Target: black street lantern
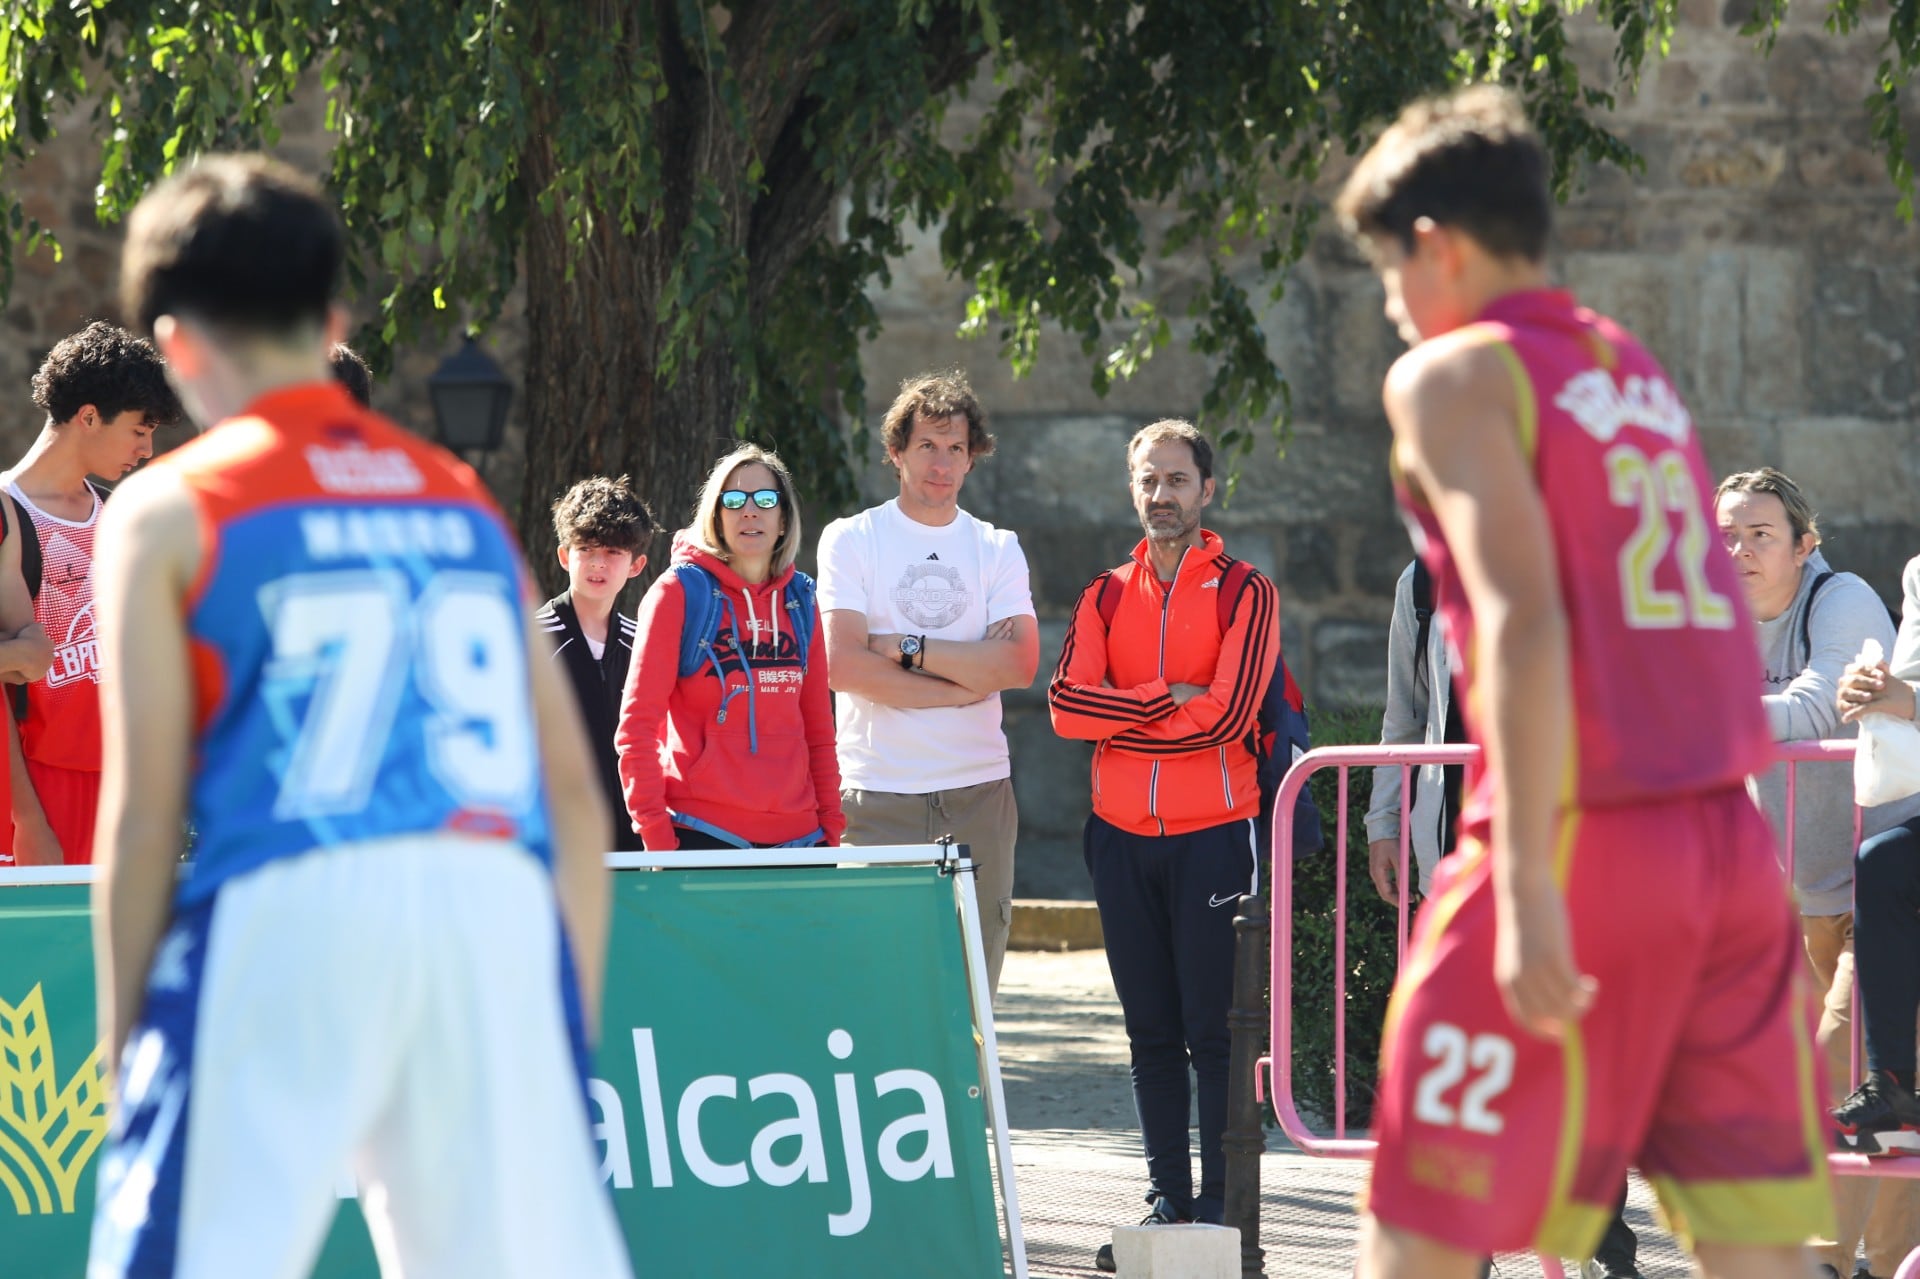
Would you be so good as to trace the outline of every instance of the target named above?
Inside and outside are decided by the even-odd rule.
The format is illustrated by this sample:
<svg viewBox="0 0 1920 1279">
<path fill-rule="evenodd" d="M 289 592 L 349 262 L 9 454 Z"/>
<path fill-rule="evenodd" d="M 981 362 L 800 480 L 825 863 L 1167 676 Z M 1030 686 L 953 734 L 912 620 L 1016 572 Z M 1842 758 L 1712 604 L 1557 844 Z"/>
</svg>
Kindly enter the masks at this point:
<svg viewBox="0 0 1920 1279">
<path fill-rule="evenodd" d="M 458 351 L 445 359 L 428 379 L 427 384 L 439 439 L 451 450 L 463 454 L 470 450 L 484 452 L 500 447 L 514 386 L 497 364 L 469 336 Z"/>
</svg>

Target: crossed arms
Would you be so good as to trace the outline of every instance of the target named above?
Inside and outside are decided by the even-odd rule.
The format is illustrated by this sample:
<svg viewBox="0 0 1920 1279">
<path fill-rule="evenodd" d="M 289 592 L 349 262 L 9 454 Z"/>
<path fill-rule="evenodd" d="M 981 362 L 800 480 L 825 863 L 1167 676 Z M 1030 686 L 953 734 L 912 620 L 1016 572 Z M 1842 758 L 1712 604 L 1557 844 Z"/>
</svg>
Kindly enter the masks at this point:
<svg viewBox="0 0 1920 1279">
<path fill-rule="evenodd" d="M 904 670 L 897 657 L 900 635 L 891 633 L 869 634 L 866 613 L 850 609 L 834 609 L 823 613 L 828 655 L 829 679 L 833 691 L 858 695 L 877 703 L 901 709 L 970 705 L 1002 690 L 1030 685 L 1038 669 L 1039 650 L 1037 620 L 1029 613 L 992 622 L 983 639 L 971 642 L 928 637 L 915 670 Z"/>
<path fill-rule="evenodd" d="M 1207 685 L 1172 682 L 1159 678 L 1127 688 L 1112 687 L 1109 674 L 1109 633 L 1098 611 L 1099 582 L 1088 585 L 1076 607 L 1047 696 L 1056 734 L 1076 740 L 1109 741 L 1140 755 L 1173 755 L 1208 749 L 1243 739 L 1251 729 L 1273 673 L 1279 637 L 1278 592 L 1263 575 L 1250 575 L 1221 642 L 1215 666 Z"/>
</svg>

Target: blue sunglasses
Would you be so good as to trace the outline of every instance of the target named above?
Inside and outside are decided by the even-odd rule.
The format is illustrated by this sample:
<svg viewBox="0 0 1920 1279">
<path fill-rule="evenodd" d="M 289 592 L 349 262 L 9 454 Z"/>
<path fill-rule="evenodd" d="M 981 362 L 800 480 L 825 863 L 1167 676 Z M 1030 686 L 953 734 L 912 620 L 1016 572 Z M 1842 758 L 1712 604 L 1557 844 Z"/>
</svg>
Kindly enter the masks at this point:
<svg viewBox="0 0 1920 1279">
<path fill-rule="evenodd" d="M 781 503 L 781 495 L 778 489 L 759 489 L 749 493 L 743 490 L 735 489 L 724 490 L 720 495 L 720 503 L 726 510 L 742 510 L 750 499 L 756 507 L 765 510 L 776 509 Z"/>
</svg>

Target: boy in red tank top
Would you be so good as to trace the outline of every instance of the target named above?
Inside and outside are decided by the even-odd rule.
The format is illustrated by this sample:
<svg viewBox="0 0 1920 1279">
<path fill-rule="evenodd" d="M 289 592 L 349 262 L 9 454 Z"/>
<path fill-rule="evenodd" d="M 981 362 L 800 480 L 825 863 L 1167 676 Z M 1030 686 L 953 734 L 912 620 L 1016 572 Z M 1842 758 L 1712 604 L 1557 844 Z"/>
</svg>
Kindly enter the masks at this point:
<svg viewBox="0 0 1920 1279">
<path fill-rule="evenodd" d="M 181 420 L 182 412 L 154 345 L 115 325 L 97 320 L 54 346 L 32 381 L 34 401 L 47 415 L 44 428 L 28 453 L 3 476 L 8 541 L 18 537 L 34 619 L 45 629 L 53 649 L 50 666 L 28 685 L 17 728 L 10 730 L 13 830 L 10 845 L 21 864 L 90 863 L 101 763 L 97 652 L 92 593 L 92 537 L 106 489 L 93 480 L 117 482 L 152 454 L 155 429 Z"/>
<path fill-rule="evenodd" d="M 1830 1210 L 1797 933 L 1769 831 L 1742 786 L 1768 759 L 1768 734 L 1751 691 L 1759 663 L 1738 585 L 1712 538 L 1710 484 L 1694 426 L 1658 364 L 1623 330 L 1548 287 L 1544 256 L 1550 221 L 1547 156 L 1513 96 L 1490 86 L 1411 106 L 1363 159 L 1338 201 L 1344 223 L 1371 255 L 1386 287 L 1387 313 L 1411 346 L 1385 381 L 1397 486 L 1453 643 L 1469 733 L 1485 750 L 1461 818 L 1460 855 L 1442 863 L 1388 1015 L 1360 1275 L 1468 1279 L 1488 1253 L 1519 1249 L 1589 1257 L 1630 1163 L 1654 1182 L 1675 1231 L 1708 1276 L 1805 1279 L 1804 1240 L 1829 1227 Z"/>
</svg>

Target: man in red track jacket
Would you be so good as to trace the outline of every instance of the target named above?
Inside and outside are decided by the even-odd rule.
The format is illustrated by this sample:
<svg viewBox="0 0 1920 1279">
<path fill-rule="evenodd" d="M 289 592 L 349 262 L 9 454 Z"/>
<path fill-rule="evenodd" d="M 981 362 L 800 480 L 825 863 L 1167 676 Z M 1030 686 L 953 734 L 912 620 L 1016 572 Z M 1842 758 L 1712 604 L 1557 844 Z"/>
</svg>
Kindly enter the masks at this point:
<svg viewBox="0 0 1920 1279">
<path fill-rule="evenodd" d="M 1278 592 L 1256 571 L 1244 577 L 1223 634 L 1217 596 L 1232 561 L 1218 536 L 1199 527 L 1214 490 L 1211 444 L 1191 424 L 1170 419 L 1143 427 L 1127 450 L 1132 499 L 1146 534 L 1128 563 L 1090 582 L 1077 604 L 1048 694 L 1053 726 L 1062 737 L 1094 741 L 1092 808 L 1083 844 L 1130 1042 L 1132 1082 L 1149 1169 L 1149 1222 L 1221 1221 L 1222 1211 L 1234 902 L 1259 888 L 1255 825 L 1261 800 L 1251 742 L 1258 710 L 1279 656 Z M 1194 1194 L 1188 1142 L 1189 1059 L 1197 1076 L 1201 1140 L 1201 1186 Z M 1110 1246 L 1095 1258 L 1100 1270 L 1114 1269 Z"/>
</svg>

